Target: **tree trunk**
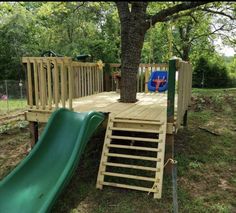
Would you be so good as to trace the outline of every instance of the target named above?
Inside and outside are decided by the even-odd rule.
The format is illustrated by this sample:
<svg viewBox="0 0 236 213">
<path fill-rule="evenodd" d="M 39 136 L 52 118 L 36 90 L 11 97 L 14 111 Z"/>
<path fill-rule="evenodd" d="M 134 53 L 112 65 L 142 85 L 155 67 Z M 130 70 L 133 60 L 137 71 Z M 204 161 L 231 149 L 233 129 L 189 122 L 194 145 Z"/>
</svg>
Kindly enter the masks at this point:
<svg viewBox="0 0 236 213">
<path fill-rule="evenodd" d="M 136 102 L 137 78 L 138 71 L 140 62 L 142 47 L 143 47 L 144 39 L 145 34 L 148 28 L 146 21 L 146 10 L 147 2 L 133 3 L 131 11 L 129 10 L 127 2 L 125 3 L 118 3 L 119 12 L 121 23 L 121 70 L 120 101 L 127 103 L 132 103 Z"/>
<path fill-rule="evenodd" d="M 183 52 L 182 57 L 183 55 L 182 60 L 187 61 L 189 61 L 189 58 L 191 45 L 189 42 L 187 45 L 183 47 Z"/>
<path fill-rule="evenodd" d="M 120 86 L 121 91 L 120 98 L 121 98 L 121 102 L 127 102 L 131 103 L 136 102 L 137 82 L 137 77 L 140 61 L 141 56 L 141 52 L 144 40 L 144 35 L 143 33 L 141 34 L 137 32 L 132 33 L 129 33 L 129 36 L 127 36 L 123 37 L 122 42 L 121 40 L 122 50 L 121 65 L 121 88 Z"/>
</svg>

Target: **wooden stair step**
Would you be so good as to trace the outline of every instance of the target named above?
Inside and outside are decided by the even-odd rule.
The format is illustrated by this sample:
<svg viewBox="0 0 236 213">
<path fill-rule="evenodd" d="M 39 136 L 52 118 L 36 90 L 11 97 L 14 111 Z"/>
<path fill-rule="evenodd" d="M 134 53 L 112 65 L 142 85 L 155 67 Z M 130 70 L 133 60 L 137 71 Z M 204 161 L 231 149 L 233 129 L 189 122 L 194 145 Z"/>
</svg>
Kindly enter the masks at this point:
<svg viewBox="0 0 236 213">
<path fill-rule="evenodd" d="M 143 156 L 129 155 L 124 154 L 110 153 L 104 153 L 105 156 L 112 157 L 128 158 L 133 159 L 144 160 L 151 161 L 160 162 L 161 160 L 160 158 L 148 157 Z"/>
<path fill-rule="evenodd" d="M 145 138 L 137 137 L 121 136 L 117 136 L 111 135 L 113 136 L 108 136 L 108 138 L 113 139 L 129 140 L 139 141 L 144 142 L 152 142 L 159 143 L 163 141 L 159 139 Z"/>
<path fill-rule="evenodd" d="M 111 130 L 122 131 L 138 132 L 149 133 L 153 133 L 162 134 L 163 132 L 164 131 L 154 130 L 143 129 L 129 128 L 114 127 L 112 127 Z"/>
<path fill-rule="evenodd" d="M 102 175 L 117 177 L 132 179 L 139 180 L 149 181 L 154 182 L 155 180 L 155 178 L 142 176 L 133 175 L 120 173 L 108 172 L 102 172 Z"/>
<path fill-rule="evenodd" d="M 158 168 L 148 167 L 135 165 L 125 164 L 116 163 L 108 162 L 104 162 L 103 164 L 107 166 L 117 167 L 126 168 L 135 169 L 149 171 L 158 172 L 161 170 Z"/>
<path fill-rule="evenodd" d="M 120 119 L 114 118 L 116 119 L 111 119 L 111 122 L 127 123 L 133 123 L 146 124 L 159 125 L 163 125 L 163 122 L 152 121 L 144 120 L 132 120 L 124 119 Z"/>
<path fill-rule="evenodd" d="M 158 190 L 156 187 L 155 189 L 144 187 L 136 186 L 132 185 L 122 184 L 111 182 L 102 182 L 101 184 L 103 185 L 116 187 L 121 188 L 131 189 L 136 190 L 150 192 L 157 192 Z"/>
<path fill-rule="evenodd" d="M 111 144 L 107 144 L 107 147 L 115 148 L 128 149 L 137 150 L 146 151 L 159 152 L 162 150 L 157 148 L 144 147 L 138 146 L 122 145 Z"/>
</svg>

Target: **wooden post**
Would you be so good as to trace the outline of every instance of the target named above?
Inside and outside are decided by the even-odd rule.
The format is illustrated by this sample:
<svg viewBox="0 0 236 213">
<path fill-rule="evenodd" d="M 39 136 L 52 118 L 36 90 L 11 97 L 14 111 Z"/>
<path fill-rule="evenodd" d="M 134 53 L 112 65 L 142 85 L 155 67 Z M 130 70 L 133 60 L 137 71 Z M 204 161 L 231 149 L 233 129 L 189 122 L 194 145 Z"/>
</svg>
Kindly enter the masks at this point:
<svg viewBox="0 0 236 213">
<path fill-rule="evenodd" d="M 176 60 L 174 59 L 170 60 L 169 61 L 168 82 L 168 89 L 167 108 L 167 122 L 170 123 L 174 123 L 174 119 L 175 101 L 175 94 L 176 68 Z M 174 146 L 174 134 L 167 134 L 166 137 L 165 159 L 165 163 L 169 158 L 173 158 Z M 172 164 L 168 163 L 165 168 L 165 172 L 168 174 L 171 174 L 172 172 Z"/>
<path fill-rule="evenodd" d="M 187 123 L 188 125 L 187 121 L 188 111 L 187 109 L 184 114 L 183 121 L 183 126 L 186 127 L 187 127 Z"/>
<path fill-rule="evenodd" d="M 145 67 L 145 93 L 148 93 L 148 87 L 147 83 L 149 80 L 149 72 L 148 67 Z"/>
<path fill-rule="evenodd" d="M 38 122 L 29 122 L 30 135 L 31 141 L 30 146 L 31 144 L 31 148 L 35 145 L 38 140 Z"/>
<path fill-rule="evenodd" d="M 27 82 L 27 91 L 28 101 L 30 97 L 31 95 L 32 106 L 36 105 L 35 88 L 35 83 L 34 74 L 36 66 L 34 64 L 36 63 L 36 61 L 32 62 L 35 63 L 33 64 L 32 64 L 28 61 L 26 69 L 26 73 L 27 77 L 26 79 L 29 79 L 29 75 L 28 77 L 29 74 L 31 78 L 30 82 Z M 31 148 L 33 147 L 38 140 L 38 122 L 29 122 L 29 126 L 31 138 L 31 143 L 30 141 Z M 29 87 L 28 85 L 31 83 L 31 84 Z M 30 92 L 29 94 L 29 90 L 31 90 Z"/>
</svg>

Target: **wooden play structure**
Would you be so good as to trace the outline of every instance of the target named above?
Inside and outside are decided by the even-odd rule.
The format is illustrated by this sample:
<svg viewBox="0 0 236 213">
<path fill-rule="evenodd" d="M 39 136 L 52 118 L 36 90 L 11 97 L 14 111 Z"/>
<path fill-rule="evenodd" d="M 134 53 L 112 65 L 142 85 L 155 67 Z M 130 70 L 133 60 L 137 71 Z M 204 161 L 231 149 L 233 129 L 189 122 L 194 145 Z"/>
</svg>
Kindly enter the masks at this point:
<svg viewBox="0 0 236 213">
<path fill-rule="evenodd" d="M 39 122 L 47 122 L 50 115 L 55 109 L 62 107 L 78 112 L 91 111 L 96 111 L 108 113 L 107 126 L 101 158 L 96 187 L 101 189 L 105 186 L 110 186 L 131 189 L 153 193 L 155 198 L 161 198 L 164 164 L 165 159 L 171 158 L 175 133 L 186 122 L 187 116 L 187 111 L 190 104 L 192 81 L 192 64 L 178 59 L 171 59 L 168 64 L 140 64 L 139 71 L 137 75 L 137 97 L 138 101 L 135 103 L 122 103 L 118 101 L 117 84 L 110 73 L 111 89 L 107 88 L 107 82 L 103 79 L 108 79 L 101 63 L 74 62 L 70 57 L 23 57 L 22 61 L 27 75 L 28 109 L 26 113 L 26 118 L 30 123 L 30 127 L 32 135 L 32 146 L 37 139 L 37 127 Z M 147 87 L 147 82 L 151 73 L 155 70 L 161 70 L 168 70 L 168 91 L 164 93 L 149 93 Z M 111 73 L 119 71 L 120 64 L 106 64 Z"/>
</svg>

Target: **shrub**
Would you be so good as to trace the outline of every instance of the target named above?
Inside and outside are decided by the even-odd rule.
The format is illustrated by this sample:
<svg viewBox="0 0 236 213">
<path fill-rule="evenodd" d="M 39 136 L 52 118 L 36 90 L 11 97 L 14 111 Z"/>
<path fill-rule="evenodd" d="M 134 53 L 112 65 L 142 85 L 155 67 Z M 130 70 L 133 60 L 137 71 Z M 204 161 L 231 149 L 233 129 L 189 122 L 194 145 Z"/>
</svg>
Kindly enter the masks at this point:
<svg viewBox="0 0 236 213">
<path fill-rule="evenodd" d="M 193 87 L 194 87 L 217 88 L 228 87 L 232 86 L 232 81 L 230 78 L 225 65 L 218 62 L 212 63 L 207 60 L 203 57 L 200 57 L 198 61 L 197 60 L 196 65 L 193 72 Z"/>
</svg>

